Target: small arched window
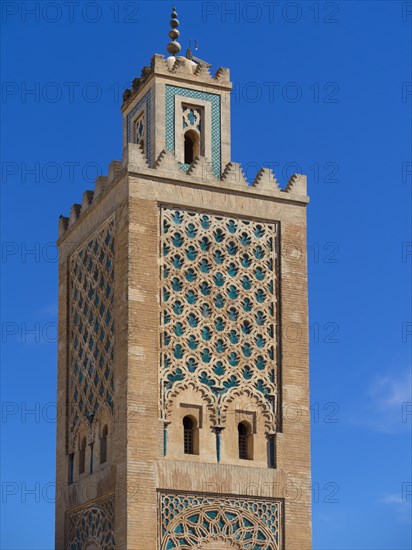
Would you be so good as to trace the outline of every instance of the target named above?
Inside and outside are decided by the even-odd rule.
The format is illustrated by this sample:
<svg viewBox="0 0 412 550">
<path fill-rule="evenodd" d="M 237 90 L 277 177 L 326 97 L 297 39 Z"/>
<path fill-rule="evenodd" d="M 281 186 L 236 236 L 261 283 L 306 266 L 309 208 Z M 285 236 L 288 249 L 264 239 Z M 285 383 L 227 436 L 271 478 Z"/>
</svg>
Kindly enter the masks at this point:
<svg viewBox="0 0 412 550">
<path fill-rule="evenodd" d="M 185 416 L 183 419 L 184 445 L 184 454 L 198 454 L 198 435 L 197 422 L 193 417 L 189 416 Z"/>
<path fill-rule="evenodd" d="M 199 154 L 199 136 L 197 132 L 193 130 L 187 130 L 184 135 L 184 164 L 192 164 L 194 160 Z"/>
<path fill-rule="evenodd" d="M 86 438 L 84 437 L 82 438 L 79 454 L 79 465 L 78 472 L 79 470 L 79 475 L 84 473 L 85 472 L 85 468 L 86 448 Z"/>
<path fill-rule="evenodd" d="M 90 466 L 89 470 L 90 474 L 93 473 L 94 463 L 94 442 L 90 443 Z"/>
<path fill-rule="evenodd" d="M 248 422 L 240 422 L 238 425 L 238 440 L 239 458 L 245 460 L 253 460 L 253 437 L 251 427 Z"/>
<path fill-rule="evenodd" d="M 100 441 L 100 464 L 106 463 L 107 459 L 107 445 L 108 431 L 108 427 L 109 426 L 105 425 L 102 430 Z"/>
<path fill-rule="evenodd" d="M 68 483 L 69 485 L 73 483 L 74 481 L 74 453 L 70 453 L 68 456 Z"/>
<path fill-rule="evenodd" d="M 144 144 L 145 126 L 145 119 L 144 114 L 141 114 L 137 119 L 134 124 L 134 139 L 135 143 L 140 145 L 143 149 Z"/>
</svg>

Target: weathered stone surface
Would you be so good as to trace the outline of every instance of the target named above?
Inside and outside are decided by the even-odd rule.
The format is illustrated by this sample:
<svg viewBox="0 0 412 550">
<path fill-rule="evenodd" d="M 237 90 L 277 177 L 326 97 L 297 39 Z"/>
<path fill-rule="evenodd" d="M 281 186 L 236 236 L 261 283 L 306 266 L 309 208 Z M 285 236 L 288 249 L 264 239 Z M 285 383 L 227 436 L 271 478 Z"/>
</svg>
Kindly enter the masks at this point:
<svg viewBox="0 0 412 550">
<path fill-rule="evenodd" d="M 311 550 L 311 521 L 306 240 L 306 177 L 295 175 L 282 192 L 270 171 L 261 169 L 253 185 L 247 185 L 241 167 L 230 159 L 229 70 L 219 70 L 213 79 L 207 69 L 188 71 L 180 62 L 170 71 L 162 56 L 156 56 L 124 103 L 123 160 L 111 164 L 108 178 L 98 178 L 94 194 L 88 192 L 67 218 L 59 220 L 59 308 L 57 462 L 56 549 L 64 548 L 75 539 L 75 526 L 105 520 L 107 541 L 113 536 L 117 548 L 151 550 L 164 548 L 168 541 L 179 542 L 179 536 L 165 523 L 163 536 L 159 527 L 171 513 L 171 522 L 185 532 L 191 508 L 209 509 L 212 516 L 225 523 L 225 535 L 211 532 L 195 544 L 200 548 L 243 548 L 232 536 L 226 513 L 251 520 L 239 535 L 256 537 L 257 530 L 277 532 L 277 541 L 257 541 L 257 548 Z M 209 171 L 209 161 L 201 154 L 185 172 L 179 166 L 180 159 L 166 145 L 165 84 L 200 92 L 207 90 L 220 96 L 221 180 Z M 127 117 L 150 89 L 152 94 L 151 131 L 147 133 L 144 148 L 129 142 Z M 94 364 L 94 350 L 113 347 L 113 360 L 104 362 L 114 379 L 111 398 L 107 380 L 101 385 L 105 370 Z M 190 416 L 194 423 L 195 454 L 184 454 L 183 418 Z M 239 458 L 238 423 L 250 426 L 247 443 L 248 459 Z M 85 363 L 75 372 L 79 344 L 85 347 Z M 207 122 L 205 102 L 185 96 L 184 101 L 202 108 Z M 104 243 L 109 223 L 114 246 L 111 252 Z M 84 391 L 84 408 L 69 402 Z M 73 456 L 73 483 L 68 484 L 69 457 Z M 76 284 L 82 297 L 81 305 L 73 307 Z M 102 454 L 105 425 L 108 430 L 106 456 Z M 276 463 L 271 463 L 270 441 L 274 441 Z M 266 521 L 261 516 L 262 505 L 271 510 Z M 175 142 L 184 135 L 175 123 Z M 163 292 L 173 294 L 171 310 Z M 102 336 L 102 327 L 113 326 L 113 331 Z M 220 317 L 225 337 L 218 337 Z M 171 329 L 166 328 L 165 315 L 170 316 Z M 212 140 L 210 128 L 205 128 L 206 138 Z M 192 530 L 200 537 L 197 523 Z M 164 233 L 164 222 L 172 227 Z M 87 403 L 88 395 L 97 408 Z"/>
</svg>

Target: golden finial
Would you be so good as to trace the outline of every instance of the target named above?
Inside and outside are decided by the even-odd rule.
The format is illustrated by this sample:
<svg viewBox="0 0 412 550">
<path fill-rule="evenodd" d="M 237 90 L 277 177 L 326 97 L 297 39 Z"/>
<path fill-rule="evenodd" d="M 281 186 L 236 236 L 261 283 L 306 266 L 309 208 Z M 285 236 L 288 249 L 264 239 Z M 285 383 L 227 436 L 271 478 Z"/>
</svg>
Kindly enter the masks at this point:
<svg viewBox="0 0 412 550">
<path fill-rule="evenodd" d="M 173 6 L 172 11 L 171 17 L 170 26 L 172 30 L 169 32 L 169 36 L 172 40 L 167 46 L 167 52 L 173 56 L 180 52 L 181 46 L 177 40 L 181 34 L 177 28 L 179 25 L 179 21 L 177 18 L 177 14 L 175 6 Z"/>
</svg>

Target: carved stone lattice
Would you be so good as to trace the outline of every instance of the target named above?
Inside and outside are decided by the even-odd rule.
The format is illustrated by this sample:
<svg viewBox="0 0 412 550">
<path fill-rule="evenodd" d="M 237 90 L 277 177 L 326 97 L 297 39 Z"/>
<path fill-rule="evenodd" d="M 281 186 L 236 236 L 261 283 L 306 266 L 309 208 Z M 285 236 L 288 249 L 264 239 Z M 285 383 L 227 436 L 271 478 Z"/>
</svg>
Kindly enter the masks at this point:
<svg viewBox="0 0 412 550">
<path fill-rule="evenodd" d="M 262 499 L 245 498 L 225 495 L 217 497 L 192 494 L 165 493 L 159 495 L 159 522 L 160 526 L 161 550 L 170 550 L 175 548 L 186 549 L 195 547 L 212 548 L 220 542 L 224 548 L 229 547 L 256 550 L 278 550 L 281 546 L 281 530 L 282 508 L 281 501 Z"/>
<path fill-rule="evenodd" d="M 187 105 L 182 105 L 182 111 L 183 129 L 190 128 L 196 128 L 200 132 L 202 129 L 202 109 L 198 107 Z"/>
<path fill-rule="evenodd" d="M 90 548 L 110 550 L 115 549 L 114 521 L 114 498 L 110 497 L 85 508 L 70 514 L 68 530 L 69 536 L 69 541 L 68 546 L 69 550 L 86 550 Z"/>
<path fill-rule="evenodd" d="M 275 426 L 276 369 L 275 353 L 276 311 L 276 224 L 244 220 L 209 214 L 164 208 L 161 215 L 162 233 L 161 251 L 163 259 L 162 277 L 161 408 L 163 418 L 169 419 L 175 397 L 185 389 L 191 387 L 199 391 L 204 398 L 212 423 L 224 423 L 228 405 L 237 397 L 244 396 L 254 400 L 261 408 L 269 430 Z"/>
<path fill-rule="evenodd" d="M 70 442 L 72 446 L 79 424 L 84 420 L 90 422 L 106 409 L 112 412 L 113 402 L 113 358 L 114 324 L 113 314 L 114 286 L 114 219 L 112 218 L 70 256 L 70 272 L 69 301 L 70 305 L 69 372 L 69 414 Z"/>
</svg>

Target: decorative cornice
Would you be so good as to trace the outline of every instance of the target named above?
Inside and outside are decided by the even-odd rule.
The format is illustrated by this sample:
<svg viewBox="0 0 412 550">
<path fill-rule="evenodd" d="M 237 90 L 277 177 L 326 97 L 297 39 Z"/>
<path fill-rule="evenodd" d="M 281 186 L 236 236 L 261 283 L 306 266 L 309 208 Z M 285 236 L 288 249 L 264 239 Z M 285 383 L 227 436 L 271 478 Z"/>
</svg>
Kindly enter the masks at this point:
<svg viewBox="0 0 412 550">
<path fill-rule="evenodd" d="M 230 80 L 230 69 L 222 67 L 218 68 L 214 76 L 211 75 L 208 64 L 197 63 L 183 56 L 179 56 L 175 58 L 166 58 L 160 54 L 154 54 L 151 60 L 150 66 L 143 67 L 140 78 L 134 78 L 132 82 L 132 88 L 124 90 L 123 97 L 122 111 L 125 110 L 141 91 L 148 80 L 155 75 L 183 77 L 186 81 L 188 78 L 191 82 L 196 83 L 216 86 L 222 88 L 226 91 L 230 91 L 232 87 Z"/>
<path fill-rule="evenodd" d="M 169 150 L 163 150 L 156 159 L 153 167 L 149 167 L 141 148 L 138 144 L 128 143 L 123 153 L 123 161 L 112 161 L 109 166 L 108 176 L 99 176 L 96 180 L 94 191 L 84 191 L 82 203 L 73 205 L 69 217 L 59 216 L 59 239 L 63 235 L 81 220 L 83 216 L 93 208 L 122 177 L 129 175 L 137 176 L 146 179 L 167 181 L 177 184 L 192 184 L 196 186 L 212 188 L 217 191 L 237 192 L 270 199 L 298 203 L 305 205 L 309 202 L 306 192 L 306 176 L 299 174 L 292 175 L 284 189 L 280 189 L 275 175 L 271 169 L 265 168 L 260 169 L 254 181 L 250 183 L 246 180 L 241 164 L 233 162 L 228 163 L 222 167 L 222 176 L 219 180 L 214 176 L 211 162 L 206 157 L 197 157 L 186 172 L 182 170 L 173 152 Z"/>
</svg>

